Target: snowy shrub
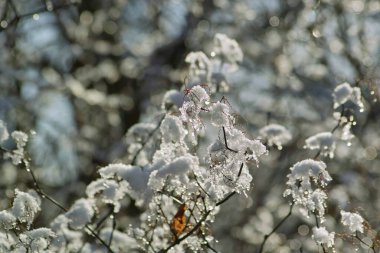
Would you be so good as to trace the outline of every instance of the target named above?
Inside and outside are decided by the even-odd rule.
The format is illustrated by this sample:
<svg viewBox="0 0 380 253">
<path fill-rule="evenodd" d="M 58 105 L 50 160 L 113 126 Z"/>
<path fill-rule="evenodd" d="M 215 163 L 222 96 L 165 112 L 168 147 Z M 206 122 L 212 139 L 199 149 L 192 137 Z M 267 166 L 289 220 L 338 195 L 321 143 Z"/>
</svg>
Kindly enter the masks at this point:
<svg viewBox="0 0 380 253">
<path fill-rule="evenodd" d="M 377 0 L 355 1 L 274 0 L 202 1 L 124 1 L 120 0 L 100 1 L 73 0 L 67 1 L 27 1 L 5 0 L 0 3 L 0 221 L 0 252 L 23 253 L 224 252 L 324 252 L 380 252 L 378 220 L 379 207 L 380 83 L 377 68 L 380 64 L 380 5 Z"/>
</svg>

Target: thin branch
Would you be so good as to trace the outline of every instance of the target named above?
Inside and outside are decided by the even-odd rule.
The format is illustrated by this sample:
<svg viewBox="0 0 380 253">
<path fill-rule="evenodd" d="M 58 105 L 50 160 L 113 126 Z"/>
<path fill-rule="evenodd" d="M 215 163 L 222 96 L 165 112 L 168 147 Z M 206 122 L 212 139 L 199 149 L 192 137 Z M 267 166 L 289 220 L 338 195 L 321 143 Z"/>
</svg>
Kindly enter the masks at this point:
<svg viewBox="0 0 380 253">
<path fill-rule="evenodd" d="M 320 221 L 319 223 L 318 218 L 316 214 L 317 213 L 313 213 L 314 215 L 317 228 L 321 227 L 320 226 Z M 327 252 L 323 244 L 321 242 L 320 245 L 322 247 L 323 253 L 327 253 Z"/>
<path fill-rule="evenodd" d="M 113 214 L 113 210 L 112 207 L 108 209 L 110 210 L 98 221 L 97 222 L 95 229 L 96 230 L 98 230 L 100 227 L 108 218 L 109 217 Z"/>
<path fill-rule="evenodd" d="M 259 253 L 262 253 L 265 245 L 270 236 L 275 233 L 286 220 L 291 216 L 293 209 L 294 205 L 292 203 L 291 205 L 288 214 L 281 220 L 280 221 L 273 229 L 270 233 L 265 235 L 263 240 L 260 246 Z"/>
<path fill-rule="evenodd" d="M 108 253 L 111 253 L 111 246 L 113 238 L 113 236 L 116 226 L 116 219 L 114 215 L 115 215 L 114 210 L 112 210 L 112 228 L 108 244 L 109 250 L 108 248 Z"/>
<path fill-rule="evenodd" d="M 226 134 L 225 127 L 223 126 L 222 128 L 223 132 L 224 142 L 226 149 L 232 152 L 237 153 L 239 152 L 237 151 L 232 149 L 228 146 Z"/>
<path fill-rule="evenodd" d="M 166 115 L 166 114 L 162 116 L 162 117 L 155 128 L 151 131 L 142 145 L 137 151 L 134 156 L 131 162 L 131 165 L 134 165 L 136 162 L 138 156 L 145 147 L 149 141 L 153 136 L 155 132 L 159 129 Z"/>
<path fill-rule="evenodd" d="M 357 232 L 356 233 L 355 238 L 361 242 L 363 244 L 370 248 L 375 253 L 375 244 L 373 241 L 372 245 L 370 245 L 364 241 L 360 238 Z"/>
<path fill-rule="evenodd" d="M 61 211 L 65 212 L 69 211 L 68 210 L 55 200 L 44 192 L 41 188 L 32 169 L 30 168 L 29 159 L 30 161 L 29 156 L 25 152 L 25 156 L 22 161 L 27 172 L 31 175 L 33 182 L 34 188 L 36 191 L 41 197 L 46 199 L 61 209 Z M 102 239 L 100 237 L 89 225 L 85 225 L 85 227 L 102 245 L 108 249 L 108 252 L 113 253 L 113 252 L 106 242 Z"/>
<path fill-rule="evenodd" d="M 202 191 L 209 197 L 210 197 L 210 196 L 204 188 L 203 188 L 198 180 L 197 176 L 194 174 L 194 177 L 197 184 Z"/>
<path fill-rule="evenodd" d="M 204 240 L 206 243 L 206 247 L 215 253 L 218 253 L 210 244 L 209 242 L 204 239 Z"/>
</svg>

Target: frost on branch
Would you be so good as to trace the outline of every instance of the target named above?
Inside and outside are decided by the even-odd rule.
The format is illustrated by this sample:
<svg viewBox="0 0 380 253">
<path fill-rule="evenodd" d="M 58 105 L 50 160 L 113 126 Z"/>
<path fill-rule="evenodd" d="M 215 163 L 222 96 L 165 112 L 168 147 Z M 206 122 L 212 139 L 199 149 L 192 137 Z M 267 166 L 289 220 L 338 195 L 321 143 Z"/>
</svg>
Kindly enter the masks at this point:
<svg viewBox="0 0 380 253">
<path fill-rule="evenodd" d="M 103 229 L 102 229 L 100 233 L 100 237 L 106 242 L 110 241 L 111 237 L 112 237 L 112 241 L 111 248 L 114 252 L 129 252 L 130 250 L 137 249 L 138 247 L 136 240 L 125 233 L 121 232 L 117 230 L 113 230 L 113 229 L 108 227 Z"/>
<path fill-rule="evenodd" d="M 52 230 L 56 236 L 52 239 L 50 248 L 54 252 L 60 252 L 59 250 L 64 248 L 69 252 L 77 252 L 81 248 L 83 243 L 82 238 L 83 234 L 79 231 L 74 231 L 69 228 L 68 225 L 71 221 L 64 215 L 59 215 L 51 222 L 50 226 Z"/>
<path fill-rule="evenodd" d="M 124 180 L 123 182 L 127 184 L 126 186 L 128 190 L 127 191 L 130 196 L 136 200 L 145 201 L 149 196 L 149 192 L 147 192 L 147 186 L 149 178 L 151 171 L 148 167 L 143 168 L 138 166 L 125 165 L 120 163 L 118 164 L 111 164 L 107 166 L 100 169 L 99 172 L 102 177 L 106 179 L 110 179 L 116 177 Z"/>
<path fill-rule="evenodd" d="M 200 51 L 196 52 L 192 52 L 187 55 L 184 61 L 190 64 L 189 69 L 189 73 L 191 78 L 195 78 L 197 79 L 191 81 L 202 83 L 205 83 L 209 81 L 211 76 L 211 62 L 207 56 L 206 56 L 203 52 Z"/>
<path fill-rule="evenodd" d="M 161 108 L 166 111 L 170 112 L 171 111 L 178 111 L 179 109 L 182 105 L 184 101 L 184 95 L 180 92 L 178 91 L 173 89 L 166 92 L 162 100 L 162 103 Z"/>
<path fill-rule="evenodd" d="M 175 116 L 167 115 L 163 121 L 160 128 L 163 142 L 171 143 L 182 142 L 186 134 L 186 130 L 183 127 L 182 122 L 179 118 Z"/>
<path fill-rule="evenodd" d="M 16 143 L 17 148 L 10 153 L 6 154 L 12 159 L 13 164 L 16 165 L 20 164 L 24 158 L 25 154 L 25 148 L 28 141 L 28 135 L 25 133 L 21 131 L 13 131 L 11 135 L 14 140 Z"/>
<path fill-rule="evenodd" d="M 328 156 L 333 159 L 336 146 L 335 140 L 332 133 L 330 132 L 322 132 L 305 139 L 306 145 L 303 147 L 312 150 L 316 149 L 320 150 L 321 154 L 325 156 Z"/>
<path fill-rule="evenodd" d="M 15 191 L 16 195 L 14 200 L 13 203 L 11 211 L 14 216 L 18 220 L 22 223 L 26 223 L 28 228 L 30 226 L 34 220 L 38 212 L 41 210 L 40 205 L 41 201 L 37 194 L 33 191 L 27 192 L 23 192 L 16 189 Z"/>
<path fill-rule="evenodd" d="M 126 192 L 126 188 L 121 184 L 120 184 L 114 180 L 108 179 L 99 179 L 97 180 L 92 182 L 87 186 L 86 193 L 89 198 L 94 199 L 98 198 L 104 203 L 108 204 L 112 204 L 114 207 L 113 211 L 116 213 L 119 212 L 120 206 L 120 200 L 124 197 Z"/>
<path fill-rule="evenodd" d="M 310 211 L 311 212 L 317 214 L 323 223 L 324 219 L 327 195 L 319 188 L 323 188 L 332 180 L 329 174 L 326 170 L 326 166 L 325 162 L 308 159 L 299 162 L 295 164 L 290 168 L 291 172 L 288 176 L 287 188 L 284 192 L 284 196 L 291 196 L 295 205 L 301 205 L 301 211 L 307 218 Z"/>
<path fill-rule="evenodd" d="M 260 141 L 247 138 L 244 133 L 237 129 L 234 128 L 226 131 L 226 136 L 228 147 L 220 140 L 216 140 L 209 146 L 208 150 L 209 156 L 207 169 L 200 167 L 196 168 L 195 172 L 204 182 L 206 190 L 216 199 L 219 199 L 229 192 L 234 191 L 241 193 L 250 189 L 250 182 L 252 181 L 252 177 L 246 165 L 245 165 L 247 161 L 254 161 L 257 163 L 260 156 L 266 153 L 266 148 Z"/>
<path fill-rule="evenodd" d="M 65 215 L 68 219 L 69 221 L 68 223 L 71 228 L 76 229 L 81 229 L 85 227 L 88 223 L 90 223 L 95 213 L 93 200 L 91 200 L 82 198 L 78 200 L 77 200 L 70 209 Z"/>
<path fill-rule="evenodd" d="M 175 175 L 180 175 L 185 174 L 192 170 L 198 165 L 198 161 L 197 157 L 189 155 L 186 155 L 186 156 L 175 158 L 173 161 L 166 165 L 158 169 L 157 174 L 157 176 L 164 177 L 170 174 Z"/>
<path fill-rule="evenodd" d="M 16 217 L 10 212 L 6 210 L 2 210 L 4 211 L 0 211 L 0 229 L 7 230 L 13 229 L 15 227 L 16 223 Z"/>
<path fill-rule="evenodd" d="M 229 127 L 233 122 L 233 118 L 230 113 L 230 108 L 227 104 L 219 102 L 213 104 L 210 110 L 211 110 L 211 120 L 212 124 L 216 127 Z"/>
<path fill-rule="evenodd" d="M 133 156 L 137 155 L 137 152 L 140 152 L 137 161 L 134 163 L 140 165 L 145 165 L 149 163 L 152 158 L 156 148 L 155 144 L 160 139 L 154 133 L 153 137 L 149 141 L 149 137 L 153 132 L 156 127 L 156 124 L 146 123 L 137 123 L 131 127 L 128 131 L 126 135 L 126 141 L 128 145 L 128 153 L 132 159 Z M 144 149 L 140 150 L 144 144 L 145 143 Z"/>
<path fill-rule="evenodd" d="M 329 248 L 333 248 L 334 246 L 334 241 L 335 233 L 333 232 L 329 233 L 326 229 L 325 227 L 313 227 L 312 231 L 313 233 L 312 238 L 319 244 L 325 245 Z"/>
<path fill-rule="evenodd" d="M 234 128 L 229 131 L 227 131 L 228 147 L 239 152 L 235 159 L 240 160 L 240 162 L 251 161 L 255 161 L 258 165 L 258 158 L 263 155 L 267 153 L 266 147 L 258 140 L 252 140 L 246 137 L 246 135 L 241 131 L 235 128 Z"/>
<path fill-rule="evenodd" d="M 358 213 L 347 212 L 342 210 L 341 213 L 342 218 L 341 219 L 342 224 L 348 228 L 352 234 L 355 234 L 357 232 L 363 233 L 363 228 L 364 230 L 363 224 L 364 220 L 361 215 L 357 214 Z"/>
<path fill-rule="evenodd" d="M 284 126 L 276 124 L 270 124 L 266 126 L 265 126 L 259 130 L 259 135 L 267 141 L 269 146 L 271 146 L 275 145 L 280 150 L 282 149 L 282 145 L 286 144 L 287 143 L 292 139 L 292 135 L 291 134 Z"/>
<path fill-rule="evenodd" d="M 7 233 L 0 231 L 0 252 L 11 252 L 11 249 L 16 242 L 18 242 L 15 238 L 11 236 Z"/>
<path fill-rule="evenodd" d="M 41 252 L 48 249 L 50 244 L 51 239 L 55 237 L 55 234 L 51 229 L 47 228 L 40 228 L 32 230 L 26 232 L 19 235 L 20 240 L 23 244 L 25 248 L 30 249 L 32 253 L 35 252 Z"/>
<path fill-rule="evenodd" d="M 206 90 L 200 85 L 197 85 L 193 87 L 185 94 L 188 99 L 193 102 L 197 106 L 199 110 L 201 109 L 205 109 L 210 103 L 210 97 Z"/>
<path fill-rule="evenodd" d="M 240 47 L 236 41 L 236 40 L 229 38 L 227 35 L 219 33 L 215 35 L 214 40 L 214 53 L 216 57 L 219 57 L 222 62 L 228 63 L 232 65 L 234 67 L 243 60 L 243 53 Z"/>
<path fill-rule="evenodd" d="M 350 101 L 354 104 L 359 107 L 360 111 L 364 110 L 364 106 L 361 100 L 361 92 L 360 88 L 356 87 L 353 88 L 346 82 L 339 85 L 335 88 L 333 93 L 334 101 L 334 109 L 344 104 L 348 101 Z"/>
<path fill-rule="evenodd" d="M 197 157 L 189 155 L 176 158 L 167 164 L 160 163 L 161 166 L 157 166 L 157 168 L 151 173 L 148 185 L 153 189 L 157 190 L 161 189 L 164 185 L 167 177 L 171 176 L 171 183 L 174 184 L 180 188 L 186 188 L 186 185 L 189 184 L 189 179 L 187 174 L 195 169 L 198 165 L 198 161 Z"/>
<path fill-rule="evenodd" d="M 210 104 L 210 97 L 207 93 L 206 90 L 199 85 L 193 87 L 187 92 L 186 96 L 187 100 L 180 109 L 181 115 L 181 119 L 183 123 L 187 125 L 188 130 L 190 133 L 189 139 L 195 144 L 196 142 L 196 137 L 200 131 L 204 129 L 204 126 L 201 119 L 199 114 L 202 110 L 207 111 Z"/>
</svg>

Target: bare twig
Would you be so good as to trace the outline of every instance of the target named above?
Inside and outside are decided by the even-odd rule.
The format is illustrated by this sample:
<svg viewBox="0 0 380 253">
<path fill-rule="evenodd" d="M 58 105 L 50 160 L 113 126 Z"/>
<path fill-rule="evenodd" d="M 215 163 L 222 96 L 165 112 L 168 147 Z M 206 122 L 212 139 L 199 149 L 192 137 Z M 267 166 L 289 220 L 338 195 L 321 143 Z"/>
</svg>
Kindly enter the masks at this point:
<svg viewBox="0 0 380 253">
<path fill-rule="evenodd" d="M 56 206 L 60 208 L 62 212 L 67 212 L 68 210 L 62 205 L 54 199 L 45 193 L 41 188 L 33 171 L 30 166 L 29 160 L 30 160 L 29 156 L 25 152 L 25 156 L 22 161 L 27 172 L 31 175 L 33 182 L 33 186 L 36 191 L 43 199 L 47 199 L 48 200 Z M 107 243 L 88 225 L 84 226 L 90 233 L 93 236 L 105 247 L 107 248 L 108 252 L 113 253 L 113 252 Z"/>
<path fill-rule="evenodd" d="M 116 228 L 116 220 L 114 210 L 112 210 L 112 228 L 108 244 L 109 250 L 108 248 L 108 253 L 111 253 L 111 246 L 113 238 L 113 235 Z"/>
<path fill-rule="evenodd" d="M 232 149 L 228 146 L 226 134 L 225 128 L 224 126 L 222 127 L 223 133 L 224 141 L 226 149 L 232 152 L 237 153 L 239 152 L 237 151 Z"/>
<path fill-rule="evenodd" d="M 272 230 L 270 233 L 265 235 L 264 238 L 264 239 L 261 244 L 258 253 L 262 253 L 265 245 L 270 236 L 276 232 L 287 219 L 291 216 L 293 209 L 294 204 L 291 204 L 288 214 L 281 220 L 279 222 Z"/>
</svg>

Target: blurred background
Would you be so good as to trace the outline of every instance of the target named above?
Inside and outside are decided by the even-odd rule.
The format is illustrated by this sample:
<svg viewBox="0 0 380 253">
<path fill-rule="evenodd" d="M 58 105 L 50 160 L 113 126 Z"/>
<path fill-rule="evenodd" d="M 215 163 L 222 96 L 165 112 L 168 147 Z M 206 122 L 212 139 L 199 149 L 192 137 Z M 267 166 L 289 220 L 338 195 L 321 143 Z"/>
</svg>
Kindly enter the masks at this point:
<svg viewBox="0 0 380 253">
<path fill-rule="evenodd" d="M 354 138 L 349 148 L 345 142 L 338 143 L 335 159 L 325 158 L 333 178 L 328 212 L 333 223 L 338 214 L 337 208 L 360 208 L 372 225 L 380 227 L 380 162 L 378 156 L 380 148 L 380 107 L 379 103 L 380 75 L 380 2 L 376 0 L 110 0 L 0 0 L 0 119 L 5 122 L 9 131 L 19 130 L 36 132 L 30 142 L 29 151 L 37 176 L 45 190 L 66 206 L 84 194 L 85 186 L 97 177 L 97 169 L 112 162 L 128 162 L 126 132 L 136 122 L 158 122 L 163 94 L 170 89 L 184 90 L 188 68 L 184 60 L 189 51 L 203 51 L 210 56 L 215 33 L 224 33 L 238 42 L 244 54 L 244 59 L 239 69 L 226 77 L 229 89 L 224 91 L 235 111 L 244 119 L 242 123 L 252 137 L 258 136 L 258 129 L 270 123 L 282 124 L 292 132 L 293 140 L 281 151 L 273 149 L 258 169 L 253 166 L 254 186 L 247 200 L 242 196 L 226 205 L 219 216 L 228 215 L 229 219 L 220 219 L 214 226 L 214 232 L 225 252 L 249 252 L 257 247 L 276 220 L 286 214 L 288 205 L 282 194 L 290 166 L 298 161 L 316 155 L 303 149 L 305 138 L 323 131 L 330 131 L 335 125 L 332 92 L 338 83 L 347 82 L 361 89 L 366 112 L 351 111 L 358 123 L 353 127 Z M 0 165 L 0 210 L 7 208 L 15 187 L 25 189 L 32 186 L 31 177 L 2 157 Z M 267 248 L 275 252 L 289 252 L 299 250 L 301 244 L 312 245 L 308 227 L 296 220 L 285 226 Z M 40 217 L 40 223 L 44 224 L 59 212 L 53 208 Z M 128 209 L 132 215 L 139 214 L 130 203 Z M 10 149 L 15 145 L 10 139 L 4 145 Z"/>
</svg>

